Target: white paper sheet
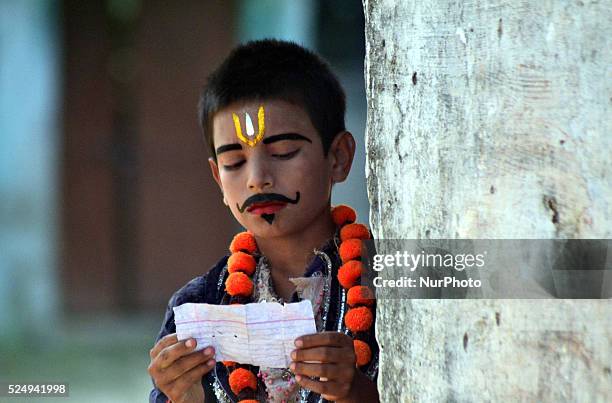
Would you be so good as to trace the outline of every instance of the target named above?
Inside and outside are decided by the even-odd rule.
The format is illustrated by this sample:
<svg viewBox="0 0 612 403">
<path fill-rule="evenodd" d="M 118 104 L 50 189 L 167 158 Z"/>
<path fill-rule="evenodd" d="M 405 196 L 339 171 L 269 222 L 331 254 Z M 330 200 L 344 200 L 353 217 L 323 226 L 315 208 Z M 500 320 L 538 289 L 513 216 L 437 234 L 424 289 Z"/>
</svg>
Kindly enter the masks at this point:
<svg viewBox="0 0 612 403">
<path fill-rule="evenodd" d="M 215 360 L 220 361 L 228 360 L 246 364 L 274 368 L 287 368 L 291 362 L 290 353 L 295 349 L 294 340 L 299 336 L 316 333 L 316 329 L 311 301 L 305 300 L 283 305 L 273 302 L 252 303 L 244 305 L 219 305 L 187 303 L 173 308 L 178 339 L 196 338 L 198 351 L 208 346 L 215 347 Z"/>
</svg>

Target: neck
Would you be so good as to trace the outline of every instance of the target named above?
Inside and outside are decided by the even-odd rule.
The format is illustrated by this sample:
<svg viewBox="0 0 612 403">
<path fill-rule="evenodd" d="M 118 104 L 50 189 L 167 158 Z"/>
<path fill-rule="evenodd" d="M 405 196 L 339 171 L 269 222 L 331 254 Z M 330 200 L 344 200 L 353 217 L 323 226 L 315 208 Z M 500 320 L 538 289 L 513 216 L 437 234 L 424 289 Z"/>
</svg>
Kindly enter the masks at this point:
<svg viewBox="0 0 612 403">
<path fill-rule="evenodd" d="M 289 276 L 301 276 L 312 255 L 312 251 L 320 246 L 334 235 L 335 231 L 335 225 L 332 220 L 330 208 L 327 208 L 309 225 L 302 231 L 284 237 L 261 239 L 263 238 L 256 238 L 258 247 L 260 251 L 268 260 L 273 268 L 273 272 Z"/>
</svg>

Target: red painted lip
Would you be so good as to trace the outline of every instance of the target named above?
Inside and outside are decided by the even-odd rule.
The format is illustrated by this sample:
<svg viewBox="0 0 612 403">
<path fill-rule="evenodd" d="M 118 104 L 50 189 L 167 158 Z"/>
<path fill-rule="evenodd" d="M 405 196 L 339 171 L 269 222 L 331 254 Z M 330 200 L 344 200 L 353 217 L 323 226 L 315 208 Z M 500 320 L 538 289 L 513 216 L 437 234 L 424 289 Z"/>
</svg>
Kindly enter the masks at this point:
<svg viewBox="0 0 612 403">
<path fill-rule="evenodd" d="M 249 213 L 258 215 L 267 214 L 273 214 L 285 207 L 287 203 L 281 202 L 269 202 L 263 203 L 254 204 L 248 207 L 247 210 Z"/>
</svg>

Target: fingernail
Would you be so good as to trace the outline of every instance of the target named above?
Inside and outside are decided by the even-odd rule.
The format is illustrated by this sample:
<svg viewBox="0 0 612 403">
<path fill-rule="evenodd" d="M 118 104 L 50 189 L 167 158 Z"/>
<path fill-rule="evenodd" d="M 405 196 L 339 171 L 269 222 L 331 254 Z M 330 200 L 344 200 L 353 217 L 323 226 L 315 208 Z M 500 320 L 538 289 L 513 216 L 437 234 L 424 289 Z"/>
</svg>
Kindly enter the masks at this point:
<svg viewBox="0 0 612 403">
<path fill-rule="evenodd" d="M 302 378 L 301 375 L 296 375 L 295 377 L 296 381 L 299 381 L 297 382 L 301 381 Z"/>
<path fill-rule="evenodd" d="M 298 339 L 295 341 L 295 345 L 298 347 L 302 347 L 303 343 L 302 340 Z"/>
<path fill-rule="evenodd" d="M 213 353 L 213 349 L 210 347 L 209 347 L 205 349 L 204 352 L 205 355 L 211 355 Z"/>
<path fill-rule="evenodd" d="M 215 364 L 215 360 L 213 359 L 209 360 L 208 360 L 206 364 L 209 366 L 213 366 Z"/>
<path fill-rule="evenodd" d="M 289 365 L 291 366 L 290 367 L 291 371 L 295 371 L 295 364 L 293 363 Z"/>
<path fill-rule="evenodd" d="M 194 347 L 195 343 L 196 342 L 192 339 L 189 339 L 185 344 L 186 346 L 190 348 Z"/>
<path fill-rule="evenodd" d="M 296 351 L 294 351 L 296 350 L 292 351 L 291 356 L 291 358 L 295 360 L 297 355 Z"/>
</svg>

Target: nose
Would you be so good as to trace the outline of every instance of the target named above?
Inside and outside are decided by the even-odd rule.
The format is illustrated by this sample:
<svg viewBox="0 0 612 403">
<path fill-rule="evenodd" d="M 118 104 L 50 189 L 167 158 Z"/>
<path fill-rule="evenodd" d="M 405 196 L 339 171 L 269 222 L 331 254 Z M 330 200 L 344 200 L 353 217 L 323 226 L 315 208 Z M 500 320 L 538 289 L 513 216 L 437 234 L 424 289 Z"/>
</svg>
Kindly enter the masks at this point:
<svg viewBox="0 0 612 403">
<path fill-rule="evenodd" d="M 252 158 L 249 165 L 249 176 L 247 184 L 249 190 L 256 192 L 261 192 L 273 186 L 273 179 L 270 171 L 268 166 L 263 158 Z"/>
</svg>

